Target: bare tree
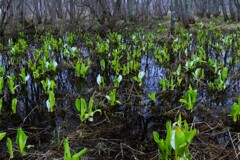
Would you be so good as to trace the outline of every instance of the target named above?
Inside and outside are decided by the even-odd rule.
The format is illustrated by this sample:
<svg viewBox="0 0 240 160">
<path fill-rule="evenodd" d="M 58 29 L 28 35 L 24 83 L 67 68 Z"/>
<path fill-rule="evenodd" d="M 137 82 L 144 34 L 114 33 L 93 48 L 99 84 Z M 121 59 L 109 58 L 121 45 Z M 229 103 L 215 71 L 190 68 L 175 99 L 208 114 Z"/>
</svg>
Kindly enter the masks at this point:
<svg viewBox="0 0 240 160">
<path fill-rule="evenodd" d="M 209 18 L 210 18 L 213 10 L 212 9 L 213 1 L 212 0 L 208 0 L 207 3 L 207 8 L 206 17 Z"/>
<path fill-rule="evenodd" d="M 194 0 L 194 3 L 196 7 L 196 12 L 197 16 L 201 17 L 202 18 L 205 16 L 206 12 L 206 8 L 207 0 Z"/>
<path fill-rule="evenodd" d="M 235 6 L 234 1 L 235 0 L 229 0 L 229 11 L 231 16 L 231 20 L 234 21 L 236 20 L 236 15 L 234 9 L 234 4 Z"/>
<path fill-rule="evenodd" d="M 229 18 L 228 17 L 226 8 L 224 0 L 220 0 L 220 3 L 221 5 L 224 18 L 224 21 L 227 21 Z"/>
<path fill-rule="evenodd" d="M 237 10 L 237 18 L 240 23 L 240 0 L 234 0 L 235 5 Z"/>
<path fill-rule="evenodd" d="M 189 6 L 190 2 L 187 0 L 172 0 L 171 3 L 171 11 L 172 15 L 171 20 L 171 25 L 170 30 L 172 31 L 174 27 L 174 23 L 177 21 L 181 22 L 182 24 L 185 28 L 189 28 L 189 24 L 191 24 L 195 23 L 195 20 L 193 16 Z"/>
<path fill-rule="evenodd" d="M 221 12 L 220 11 L 220 1 L 218 0 L 213 0 L 212 3 L 212 9 L 213 15 L 214 17 L 218 17 L 219 16 Z"/>
</svg>

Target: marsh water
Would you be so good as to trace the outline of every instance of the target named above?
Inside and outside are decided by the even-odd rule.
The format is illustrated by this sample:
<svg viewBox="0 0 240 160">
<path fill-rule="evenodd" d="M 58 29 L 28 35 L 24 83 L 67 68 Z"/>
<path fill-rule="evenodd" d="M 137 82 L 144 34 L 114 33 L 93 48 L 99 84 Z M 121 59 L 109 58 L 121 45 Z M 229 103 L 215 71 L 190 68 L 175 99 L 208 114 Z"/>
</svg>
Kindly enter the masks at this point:
<svg viewBox="0 0 240 160">
<path fill-rule="evenodd" d="M 214 144 L 221 145 L 229 145 L 230 138 L 226 131 L 219 133 L 212 129 L 208 133 L 207 128 L 202 126 L 205 122 L 214 124 L 224 124 L 220 130 L 226 126 L 234 131 L 238 131 L 230 115 L 230 110 L 233 103 L 237 101 L 240 87 L 239 80 L 240 76 L 239 71 L 239 45 L 226 47 L 225 49 L 222 43 L 223 49 L 221 50 L 214 48 L 220 42 L 211 38 L 211 44 L 208 44 L 208 38 L 204 44 L 205 46 L 200 46 L 195 38 L 191 38 L 186 48 L 181 48 L 175 52 L 172 48 L 174 43 L 177 43 L 178 39 L 174 39 L 171 44 L 167 46 L 170 57 L 169 61 L 161 62 L 155 57 L 155 52 L 156 48 L 163 45 L 155 42 L 152 49 L 142 50 L 139 59 L 140 66 L 139 70 L 144 71 L 143 85 L 141 86 L 132 78 L 137 75 L 139 71 L 132 71 L 126 75 L 122 74 L 123 78 L 117 91 L 116 98 L 123 104 L 111 106 L 105 96 L 110 93 L 113 87 L 113 80 L 116 75 L 108 62 L 104 71 L 103 71 L 95 49 L 87 47 L 83 39 L 79 38 L 71 45 L 71 49 L 76 50 L 76 56 L 71 56 L 71 54 L 63 55 L 63 49 L 55 50 L 50 47 L 47 49 L 49 53 L 49 61 L 53 61 L 57 63 L 56 71 L 49 70 L 40 75 L 37 79 L 33 77 L 33 73 L 28 63 L 30 60 L 38 66 L 42 65 L 40 62 L 44 57 L 42 52 L 37 60 L 35 54 L 37 49 L 42 48 L 43 43 L 39 43 L 37 39 L 27 41 L 28 46 L 25 52 L 13 55 L 8 40 L 1 42 L 5 47 L 0 52 L 0 64 L 4 69 L 4 92 L 1 96 L 3 100 L 2 111 L 0 118 L 0 131 L 6 131 L 10 138 L 15 139 L 17 127 L 21 126 L 28 136 L 27 144 L 31 144 L 35 146 L 28 150 L 28 159 L 33 159 L 41 155 L 46 155 L 46 157 L 59 158 L 63 157 L 62 140 L 67 137 L 70 139 L 71 147 L 76 151 L 84 147 L 89 148 L 86 158 L 91 159 L 131 159 L 147 159 L 151 158 L 156 159 L 157 147 L 152 137 L 152 131 L 158 131 L 164 138 L 165 132 L 165 125 L 167 121 L 174 121 L 180 111 L 187 121 L 207 134 L 212 135 L 204 139 L 200 134 L 195 142 L 204 146 L 212 140 Z M 95 107 L 102 109 L 102 114 L 95 113 L 93 122 L 86 121 L 81 123 L 78 112 L 75 106 L 75 99 L 84 97 L 88 101 L 90 97 L 94 97 L 95 101 Z M 214 82 L 222 68 L 218 67 L 218 72 L 214 75 L 212 70 L 206 65 L 208 59 L 216 60 L 220 66 L 226 66 L 228 69 L 228 76 L 224 89 L 210 90 L 208 86 L 209 81 Z M 41 81 L 48 78 L 56 83 L 55 94 L 55 112 L 49 113 L 46 104 L 48 97 L 44 91 Z M 184 105 L 178 101 L 188 89 L 189 85 L 198 90 L 197 101 L 193 110 L 191 111 L 184 110 Z M 174 89 L 162 90 L 162 86 L 158 81 L 165 78 L 170 79 L 174 76 L 174 82 L 178 83 L 175 77 L 179 64 L 182 64 L 182 70 L 186 72 L 182 77 L 182 83 L 179 87 L 176 83 Z M 206 56 L 206 61 L 199 64 L 189 71 L 184 69 L 188 59 L 194 59 L 190 54 L 199 52 L 202 47 Z M 77 76 L 75 68 L 76 58 L 91 59 L 91 65 L 84 78 Z M 10 74 L 17 76 L 21 73 L 21 68 L 25 68 L 29 78 L 24 85 L 20 78 L 16 78 L 15 85 L 17 85 L 15 94 L 11 94 L 8 88 L 8 81 Z M 191 77 L 196 68 L 204 68 L 205 74 L 201 80 L 193 80 Z M 0 158 L 8 157 L 5 141 L 1 141 Z M 11 100 L 17 97 L 17 114 L 11 114 Z M 105 81 L 105 88 L 101 89 L 98 85 L 97 80 L 99 73 Z M 156 102 L 151 101 L 147 94 L 156 92 Z M 122 44 L 132 45 L 129 41 L 122 38 Z M 239 35 L 234 35 L 235 43 L 239 39 Z M 121 63 L 125 63 L 126 59 L 122 56 Z M 65 37 L 58 37 L 65 43 Z M 113 44 L 109 54 L 115 49 Z M 148 47 L 148 41 L 142 37 L 146 44 Z M 129 50 L 133 55 L 133 46 Z M 20 156 L 16 150 L 16 157 Z"/>
</svg>

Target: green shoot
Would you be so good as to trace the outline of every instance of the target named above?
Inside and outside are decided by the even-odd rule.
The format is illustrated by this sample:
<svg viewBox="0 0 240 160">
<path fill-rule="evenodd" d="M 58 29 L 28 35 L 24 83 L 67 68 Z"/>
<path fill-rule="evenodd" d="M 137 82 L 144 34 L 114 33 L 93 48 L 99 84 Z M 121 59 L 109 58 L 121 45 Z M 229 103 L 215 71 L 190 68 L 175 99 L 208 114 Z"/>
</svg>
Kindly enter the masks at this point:
<svg viewBox="0 0 240 160">
<path fill-rule="evenodd" d="M 116 89 L 112 89 L 114 90 L 110 92 L 109 95 L 107 95 L 105 96 L 110 103 L 112 107 L 113 106 L 117 104 L 121 105 L 122 103 L 120 101 L 116 100 Z"/>
<path fill-rule="evenodd" d="M 55 100 L 55 95 L 53 91 L 49 91 L 49 98 L 46 102 L 47 108 L 48 108 L 48 112 L 54 112 L 55 108 L 54 110 Z"/>
<path fill-rule="evenodd" d="M 7 132 L 1 132 L 0 135 L 0 141 L 5 137 L 6 133 Z"/>
<path fill-rule="evenodd" d="M 93 117 L 96 112 L 99 112 L 100 114 L 102 113 L 100 109 L 95 109 L 97 110 L 93 111 L 94 101 L 92 98 L 90 98 L 88 106 L 87 105 L 85 99 L 81 98 L 79 99 L 77 98 L 75 102 L 75 105 L 77 109 L 80 113 L 80 119 L 82 122 L 88 119 L 89 121 L 93 121 Z"/>
<path fill-rule="evenodd" d="M 156 92 L 152 93 L 153 94 L 149 93 L 148 96 L 155 104 L 156 100 Z"/>
<path fill-rule="evenodd" d="M 15 98 L 13 99 L 12 100 L 11 108 L 12 110 L 12 114 L 16 114 L 17 108 L 17 104 L 18 100 Z"/>
<path fill-rule="evenodd" d="M 64 142 L 64 160 L 77 160 L 85 154 L 86 154 L 87 150 L 87 148 L 83 148 L 80 152 L 77 153 L 72 156 L 71 153 L 69 145 L 68 139 L 65 139 Z"/>
<path fill-rule="evenodd" d="M 193 108 L 196 102 L 197 98 L 197 90 L 192 90 L 192 88 L 190 85 L 188 90 L 185 94 L 184 98 L 182 98 L 179 100 L 180 102 L 185 104 L 188 110 L 194 109 Z"/>
<path fill-rule="evenodd" d="M 103 77 L 99 74 L 97 77 L 97 82 L 99 86 L 99 88 L 104 88 L 105 86 Z"/>
<path fill-rule="evenodd" d="M 14 158 L 13 149 L 12 141 L 8 136 L 7 140 L 6 145 L 8 149 L 8 152 L 10 156 L 9 158 L 12 159 Z"/>
<path fill-rule="evenodd" d="M 0 94 L 3 94 L 4 84 L 4 78 L 2 77 L 0 77 Z"/>
<path fill-rule="evenodd" d="M 232 105 L 230 114 L 232 115 L 233 119 L 233 120 L 235 123 L 240 115 L 240 97 L 238 97 L 238 103 L 235 103 Z"/>
<path fill-rule="evenodd" d="M 139 71 L 138 77 L 134 76 L 133 79 L 140 84 L 138 85 L 141 86 L 142 86 L 142 80 L 145 75 L 145 72 L 143 71 Z"/>
<path fill-rule="evenodd" d="M 22 156 L 25 156 L 27 154 L 26 151 L 26 147 L 27 137 L 22 128 L 18 128 L 17 133 L 16 139 L 16 143 L 18 146 L 20 152 Z"/>
</svg>

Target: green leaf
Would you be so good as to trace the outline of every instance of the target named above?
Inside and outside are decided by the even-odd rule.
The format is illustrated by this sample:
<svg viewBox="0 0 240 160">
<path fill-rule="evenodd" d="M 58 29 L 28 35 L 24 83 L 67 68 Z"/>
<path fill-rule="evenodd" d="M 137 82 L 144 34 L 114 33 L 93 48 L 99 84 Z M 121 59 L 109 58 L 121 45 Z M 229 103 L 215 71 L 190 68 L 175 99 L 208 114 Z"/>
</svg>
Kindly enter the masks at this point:
<svg viewBox="0 0 240 160">
<path fill-rule="evenodd" d="M 82 156 L 85 154 L 86 154 L 87 150 L 87 148 L 83 148 L 81 151 L 73 155 L 72 160 L 77 160 Z"/>
<path fill-rule="evenodd" d="M 6 147 L 7 145 L 9 156 L 10 154 L 10 159 L 13 159 L 14 158 L 13 151 L 12 140 L 9 138 L 7 138 Z"/>
<path fill-rule="evenodd" d="M 85 99 L 81 98 L 80 99 L 80 118 L 82 122 L 85 120 L 85 116 L 87 107 Z"/>
<path fill-rule="evenodd" d="M 105 70 L 105 60 L 103 58 L 100 63 L 101 65 L 102 70 Z"/>
<path fill-rule="evenodd" d="M 71 160 L 72 159 L 69 145 L 68 139 L 65 139 L 64 142 L 64 160 Z"/>
<path fill-rule="evenodd" d="M 160 139 L 159 141 L 159 136 L 158 132 L 154 131 L 153 132 L 153 137 L 155 142 L 158 143 L 159 143 Z"/>
<path fill-rule="evenodd" d="M 139 77 L 134 76 L 133 78 L 135 81 L 139 82 L 141 81 L 137 78 Z"/>
<path fill-rule="evenodd" d="M 99 112 L 101 115 L 102 113 L 101 109 L 97 109 L 93 112 L 92 112 L 91 116 L 95 116 L 93 115 L 97 112 Z"/>
<path fill-rule="evenodd" d="M 14 114 L 16 114 L 17 108 L 17 103 L 18 101 L 15 97 L 13 100 L 12 98 L 12 103 L 11 107 L 13 115 Z"/>
<path fill-rule="evenodd" d="M 50 112 L 54 112 L 55 99 L 55 95 L 53 91 L 49 91 L 49 101 L 50 105 L 49 108 L 50 106 L 49 110 Z"/>
<path fill-rule="evenodd" d="M 171 122 L 168 121 L 166 124 L 167 133 L 166 140 L 166 144 L 169 148 L 171 145 L 172 131 Z"/>
<path fill-rule="evenodd" d="M 81 106 L 80 102 L 81 103 L 80 99 L 77 98 L 75 101 L 75 105 L 78 111 L 80 112 L 81 110 L 80 106 Z"/>
<path fill-rule="evenodd" d="M 94 102 L 93 98 L 90 98 L 88 106 L 88 113 L 91 114 L 92 113 L 93 105 L 94 107 Z"/>
<path fill-rule="evenodd" d="M 192 139 L 195 137 L 196 133 L 196 129 L 189 131 L 189 133 L 187 137 L 185 138 L 187 138 L 187 142 L 190 143 L 191 143 Z"/>
<path fill-rule="evenodd" d="M 25 148 L 26 144 L 27 138 L 26 134 L 24 132 L 21 127 L 19 129 L 18 127 L 16 139 L 16 143 L 18 146 L 20 152 L 22 156 L 25 156 L 26 154 Z"/>
<path fill-rule="evenodd" d="M 239 104 L 234 103 L 232 106 L 230 114 L 233 116 L 233 121 L 236 122 L 237 120 L 237 118 L 240 114 L 240 108 Z"/>
<path fill-rule="evenodd" d="M 9 89 L 11 93 L 11 94 L 15 94 L 14 85 L 14 81 L 11 79 L 9 79 L 8 82 Z"/>
<path fill-rule="evenodd" d="M 7 132 L 4 132 L 0 133 L 0 141 L 5 137 L 6 133 Z"/>
<path fill-rule="evenodd" d="M 148 95 L 151 100 L 155 102 L 156 100 L 156 92 L 155 92 L 151 94 L 149 93 Z"/>
<path fill-rule="evenodd" d="M 178 101 L 182 103 L 187 104 L 187 101 L 186 100 L 181 98 L 181 99 Z"/>
<path fill-rule="evenodd" d="M 225 81 L 227 80 L 228 74 L 228 68 L 226 67 L 224 67 L 221 73 L 222 80 Z"/>
<path fill-rule="evenodd" d="M 0 77 L 0 94 L 3 94 L 4 82 L 4 78 L 2 77 Z"/>
</svg>

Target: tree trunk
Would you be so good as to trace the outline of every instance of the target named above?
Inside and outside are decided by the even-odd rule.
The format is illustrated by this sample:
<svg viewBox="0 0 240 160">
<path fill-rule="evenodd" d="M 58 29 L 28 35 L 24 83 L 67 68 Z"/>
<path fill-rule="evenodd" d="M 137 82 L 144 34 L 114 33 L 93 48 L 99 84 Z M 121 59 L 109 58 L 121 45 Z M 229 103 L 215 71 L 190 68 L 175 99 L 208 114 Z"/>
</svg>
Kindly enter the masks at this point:
<svg viewBox="0 0 240 160">
<path fill-rule="evenodd" d="M 195 20 L 193 16 L 191 10 L 190 12 L 189 4 L 188 0 L 172 0 L 171 3 L 171 21 L 170 32 L 172 32 L 174 27 L 174 25 L 176 21 L 180 21 L 183 26 L 188 29 L 191 26 L 189 25 L 195 23 Z"/>
<path fill-rule="evenodd" d="M 34 14 L 36 14 L 36 18 L 37 24 L 40 24 L 41 22 L 41 17 L 39 9 L 39 1 L 33 0 L 33 5 L 36 13 Z"/>
<path fill-rule="evenodd" d="M 239 18 L 237 18 L 240 23 L 240 0 L 234 0 L 235 5 L 237 9 L 237 17 Z"/>
<path fill-rule="evenodd" d="M 221 5 L 224 18 L 224 20 L 225 22 L 229 20 L 227 13 L 225 4 L 224 0 L 220 0 L 220 3 Z"/>
<path fill-rule="evenodd" d="M 212 6 L 212 0 L 208 0 L 207 5 L 207 11 L 206 15 L 209 20 L 211 18 Z"/>
<path fill-rule="evenodd" d="M 219 0 L 213 0 L 212 5 L 213 3 L 212 7 L 213 11 L 213 15 L 214 17 L 218 17 L 220 14 L 219 6 L 220 4 Z"/>
<path fill-rule="evenodd" d="M 231 20 L 234 21 L 236 20 L 236 17 L 233 5 L 234 5 L 233 0 L 229 0 L 229 9 L 231 17 Z"/>
<path fill-rule="evenodd" d="M 206 6 L 205 6 L 207 2 L 206 0 L 194 0 L 194 1 L 196 8 L 196 13 L 198 17 L 203 18 L 205 15 L 206 10 Z"/>
</svg>

